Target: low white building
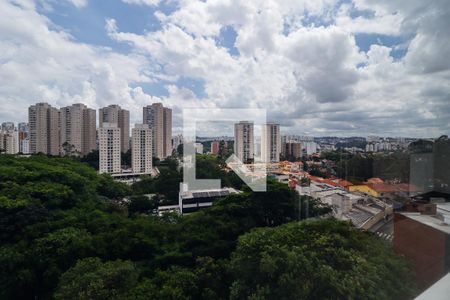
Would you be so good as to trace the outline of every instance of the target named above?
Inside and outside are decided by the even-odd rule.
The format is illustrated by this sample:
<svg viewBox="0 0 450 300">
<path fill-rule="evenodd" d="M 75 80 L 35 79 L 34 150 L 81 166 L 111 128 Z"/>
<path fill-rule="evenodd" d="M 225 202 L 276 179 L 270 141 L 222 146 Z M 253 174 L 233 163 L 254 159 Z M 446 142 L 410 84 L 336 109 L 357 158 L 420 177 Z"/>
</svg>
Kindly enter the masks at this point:
<svg viewBox="0 0 450 300">
<path fill-rule="evenodd" d="M 199 154 L 203 154 L 203 144 L 201 143 L 195 143 L 194 145 L 196 153 Z"/>
<path fill-rule="evenodd" d="M 223 198 L 231 194 L 241 193 L 233 188 L 210 189 L 196 190 L 188 190 L 186 184 L 180 182 L 179 203 L 179 211 L 183 214 L 191 213 L 212 206 L 215 201 L 221 198 Z"/>
</svg>

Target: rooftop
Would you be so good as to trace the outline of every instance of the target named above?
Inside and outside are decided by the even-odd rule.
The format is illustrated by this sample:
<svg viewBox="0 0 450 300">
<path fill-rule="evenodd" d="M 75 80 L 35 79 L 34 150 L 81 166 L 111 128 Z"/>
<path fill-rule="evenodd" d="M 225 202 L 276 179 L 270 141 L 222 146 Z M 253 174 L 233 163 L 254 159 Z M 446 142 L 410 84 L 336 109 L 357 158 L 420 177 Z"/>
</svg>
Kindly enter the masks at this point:
<svg viewBox="0 0 450 300">
<path fill-rule="evenodd" d="M 450 294 L 450 273 L 449 273 L 431 286 L 431 287 L 426 290 L 416 298 L 414 299 L 417 300 L 426 300 L 430 299 L 437 300 L 446 300 Z"/>
<path fill-rule="evenodd" d="M 427 215 L 416 212 L 401 212 L 398 214 L 400 214 L 413 220 L 433 228 L 450 235 L 450 225 L 444 223 L 442 219 L 435 215 Z"/>
<path fill-rule="evenodd" d="M 200 190 L 191 190 L 184 192 L 180 193 L 181 198 L 184 199 L 201 198 L 205 198 L 222 197 L 231 194 L 240 192 L 232 188 L 223 188 L 221 189 Z"/>
</svg>

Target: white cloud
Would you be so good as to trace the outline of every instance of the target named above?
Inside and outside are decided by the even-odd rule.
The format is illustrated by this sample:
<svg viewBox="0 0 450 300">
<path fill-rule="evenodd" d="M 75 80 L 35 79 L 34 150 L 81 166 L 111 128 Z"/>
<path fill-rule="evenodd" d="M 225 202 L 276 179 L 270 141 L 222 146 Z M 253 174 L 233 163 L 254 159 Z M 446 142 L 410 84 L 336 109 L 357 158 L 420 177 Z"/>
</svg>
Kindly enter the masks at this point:
<svg viewBox="0 0 450 300">
<path fill-rule="evenodd" d="M 386 13 L 385 11 L 381 10 L 374 11 L 374 15 L 370 17 L 359 16 L 351 18 L 350 13 L 352 6 L 349 4 L 342 4 L 340 7 L 336 16 L 335 22 L 337 26 L 346 30 L 352 33 L 379 34 L 397 36 L 401 34 L 401 24 L 403 20 L 402 16 L 398 12 L 390 13 Z"/>
<path fill-rule="evenodd" d="M 75 102 L 83 102 L 95 108 L 112 103 L 119 103 L 125 106 L 134 106 L 134 101 L 129 84 L 135 82 L 144 82 L 152 80 L 146 72 L 150 70 L 147 60 L 138 55 L 124 55 L 118 54 L 108 49 L 75 42 L 66 32 L 50 30 L 51 22 L 46 18 L 36 12 L 34 7 L 25 2 L 12 4 L 1 0 L 0 5 L 1 16 L 0 21 L 0 34 L 2 38 L 0 42 L 0 80 L 5 84 L 0 85 L 1 119 L 7 119 L 26 120 L 27 107 L 31 104 L 40 101 L 46 101 L 58 106 L 66 105 Z"/>
<path fill-rule="evenodd" d="M 450 9 L 445 0 L 434 0 L 428 3 L 418 0 L 405 1 L 395 0 L 356 0 L 348 4 L 330 0 L 313 1 L 239 0 L 178 0 L 174 11 L 166 14 L 157 10 L 154 15 L 161 21 L 161 29 L 140 34 L 122 31 L 113 19 L 108 19 L 105 26 L 107 34 L 116 42 L 129 44 L 133 50 L 127 55 L 117 53 L 110 49 L 79 43 L 63 31 L 56 31 L 49 20 L 36 12 L 33 1 L 16 0 L 14 6 L 10 2 L 0 2 L 0 80 L 11 84 L 0 86 L 1 120 L 26 114 L 25 107 L 34 102 L 45 100 L 61 106 L 78 100 L 95 107 L 115 102 L 129 108 L 135 121 L 140 121 L 141 107 L 151 102 L 161 101 L 174 108 L 176 127 L 180 124 L 180 110 L 184 107 L 267 107 L 269 118 L 290 127 L 291 132 L 317 134 L 341 134 L 438 135 L 444 132 L 449 133 L 448 122 L 450 118 L 450 63 L 447 59 L 450 55 Z M 365 54 L 354 41 L 357 33 L 374 34 L 401 38 L 403 44 L 394 46 L 371 45 Z M 139 85 L 146 82 L 164 84 L 168 94 L 167 98 L 147 95 Z M 186 78 L 193 79 L 203 84 L 205 97 L 201 99 L 191 90 L 176 84 Z M 234 46 L 238 54 L 233 54 L 217 40 L 228 38 L 223 36 L 223 28 L 232 28 L 236 35 Z M 159 0 L 121 0 L 126 3 L 156 6 Z M 393 51 L 402 47 L 407 50 L 404 57 L 393 58 Z M 355 19 L 354 10 L 362 13 Z M 86 1 L 78 1 L 78 6 L 83 5 Z"/>
<path fill-rule="evenodd" d="M 159 4 L 160 2 L 160 0 L 121 0 L 125 3 L 130 4 L 144 5 L 155 6 Z"/>
<path fill-rule="evenodd" d="M 79 8 L 84 7 L 87 5 L 88 1 L 89 0 L 65 0 L 71 3 L 75 6 Z"/>
</svg>

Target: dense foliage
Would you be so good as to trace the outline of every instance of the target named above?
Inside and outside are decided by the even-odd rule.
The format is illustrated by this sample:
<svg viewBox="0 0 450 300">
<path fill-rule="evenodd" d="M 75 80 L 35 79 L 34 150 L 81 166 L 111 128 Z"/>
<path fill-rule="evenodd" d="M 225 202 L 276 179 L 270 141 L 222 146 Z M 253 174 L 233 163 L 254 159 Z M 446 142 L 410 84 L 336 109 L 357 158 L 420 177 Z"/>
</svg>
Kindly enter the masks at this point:
<svg viewBox="0 0 450 300">
<path fill-rule="evenodd" d="M 51 158 L 43 156 L 17 157 L 1 155 L 0 163 L 0 299 L 205 299 L 248 298 L 269 299 L 273 296 L 284 298 L 312 298 L 318 294 L 337 298 L 348 293 L 356 298 L 398 298 L 399 293 L 392 293 L 397 286 L 404 296 L 410 295 L 407 271 L 401 260 L 392 254 L 383 243 L 375 237 L 352 229 L 348 224 L 330 220 L 319 220 L 305 223 L 281 225 L 311 216 L 318 216 L 329 212 L 329 208 L 307 198 L 300 198 L 297 193 L 276 182 L 268 182 L 268 193 L 253 193 L 249 191 L 220 200 L 212 207 L 187 216 L 172 214 L 158 217 L 151 214 L 156 204 L 152 199 L 137 195 L 127 186 L 113 181 L 110 176 L 99 176 L 91 167 L 68 158 Z M 161 175 L 160 182 L 154 183 L 155 188 L 164 183 L 165 175 Z M 352 287 L 356 281 L 359 287 Z"/>
<path fill-rule="evenodd" d="M 182 177 L 183 177 L 182 171 L 177 160 L 173 158 L 169 158 L 158 166 L 160 173 L 160 175 L 156 177 L 146 177 L 132 186 L 133 193 L 137 195 L 148 194 L 158 194 L 160 197 L 161 204 L 168 205 L 178 204 L 178 199 L 179 183 L 183 181 Z M 196 155 L 196 177 L 200 179 L 220 179 L 223 187 L 233 187 L 241 190 L 243 183 L 234 172 L 225 172 L 222 167 L 225 163 L 218 156 L 208 155 Z"/>
<path fill-rule="evenodd" d="M 356 183 L 362 182 L 372 177 L 379 177 L 385 180 L 398 180 L 402 182 L 408 182 L 410 177 L 410 154 L 402 152 L 387 153 L 373 153 L 353 154 L 343 151 L 329 151 L 321 154 L 321 158 L 333 161 L 335 165 L 336 176 L 340 178 L 345 178 Z"/>
</svg>

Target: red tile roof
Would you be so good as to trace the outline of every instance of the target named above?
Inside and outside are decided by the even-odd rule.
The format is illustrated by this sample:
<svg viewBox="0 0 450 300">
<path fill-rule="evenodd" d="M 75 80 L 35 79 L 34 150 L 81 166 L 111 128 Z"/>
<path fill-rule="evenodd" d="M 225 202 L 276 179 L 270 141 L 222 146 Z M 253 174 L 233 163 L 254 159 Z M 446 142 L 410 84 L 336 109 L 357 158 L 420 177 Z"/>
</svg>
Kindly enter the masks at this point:
<svg viewBox="0 0 450 300">
<path fill-rule="evenodd" d="M 376 177 L 374 178 L 369 178 L 367 181 L 367 183 L 372 184 L 380 184 L 385 182 L 380 178 L 376 178 Z"/>
</svg>

